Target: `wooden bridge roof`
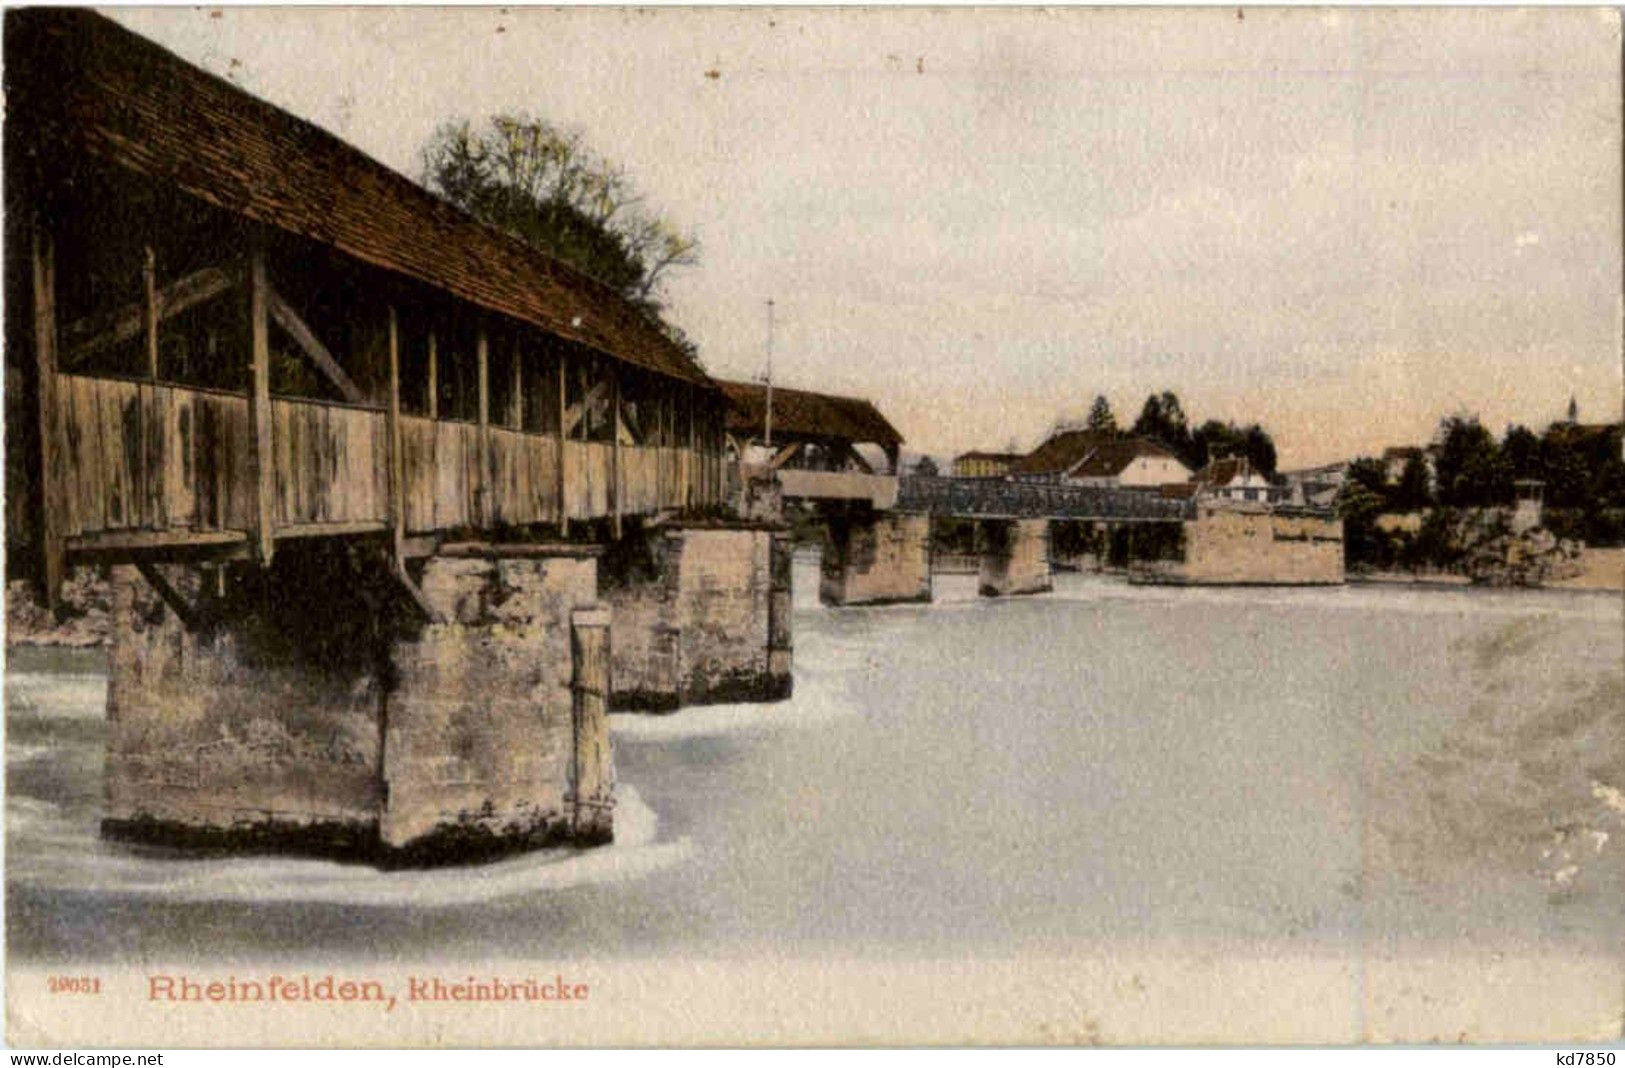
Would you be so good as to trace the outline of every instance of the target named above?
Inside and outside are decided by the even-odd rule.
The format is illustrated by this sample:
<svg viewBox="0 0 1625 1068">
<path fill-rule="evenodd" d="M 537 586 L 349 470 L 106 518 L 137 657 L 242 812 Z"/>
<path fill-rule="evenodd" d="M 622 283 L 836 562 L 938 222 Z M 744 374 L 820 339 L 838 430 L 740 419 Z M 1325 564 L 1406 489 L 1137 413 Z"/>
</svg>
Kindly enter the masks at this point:
<svg viewBox="0 0 1625 1068">
<path fill-rule="evenodd" d="M 8 143 L 24 123 L 33 146 L 65 146 L 183 190 L 229 212 L 339 249 L 358 260 L 424 282 L 474 304 L 656 372 L 698 384 L 711 382 L 697 363 L 614 290 L 478 221 L 333 135 L 179 59 L 170 52 L 91 11 L 35 8 L 5 12 L 5 43 Z"/>
<path fill-rule="evenodd" d="M 901 444 L 904 438 L 868 400 L 774 386 L 773 392 L 773 425 L 775 433 L 844 440 L 853 443 L 873 443 L 888 448 Z M 766 408 L 766 387 L 760 384 L 730 381 L 718 381 L 728 402 L 726 426 L 730 432 L 755 434 L 764 431 Z"/>
</svg>

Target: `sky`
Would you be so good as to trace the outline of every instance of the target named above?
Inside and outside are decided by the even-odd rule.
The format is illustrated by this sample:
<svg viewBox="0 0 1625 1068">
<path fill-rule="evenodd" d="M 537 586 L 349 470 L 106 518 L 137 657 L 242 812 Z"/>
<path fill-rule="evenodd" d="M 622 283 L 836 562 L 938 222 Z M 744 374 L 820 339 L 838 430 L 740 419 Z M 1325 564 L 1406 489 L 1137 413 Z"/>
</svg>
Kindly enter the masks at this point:
<svg viewBox="0 0 1625 1068">
<path fill-rule="evenodd" d="M 714 376 L 761 377 L 765 368 L 768 299 L 774 300 L 774 382 L 871 398 L 921 453 L 1034 446 L 1058 418 L 1080 418 L 1100 392 L 1126 425 L 1151 391 L 1175 390 L 1189 416 L 1264 423 L 1287 469 L 1428 441 L 1444 414 L 1476 414 L 1498 433 L 1510 422 L 1542 429 L 1576 399 L 1584 421 L 1619 420 L 1622 406 L 1621 38 L 1617 12 L 1585 9 L 1442 9 L 246 8 L 111 9 L 116 20 L 416 177 L 421 147 L 441 120 L 521 110 L 580 130 L 594 150 L 623 166 L 659 212 L 701 239 L 701 263 L 669 279 L 666 302 Z"/>
</svg>

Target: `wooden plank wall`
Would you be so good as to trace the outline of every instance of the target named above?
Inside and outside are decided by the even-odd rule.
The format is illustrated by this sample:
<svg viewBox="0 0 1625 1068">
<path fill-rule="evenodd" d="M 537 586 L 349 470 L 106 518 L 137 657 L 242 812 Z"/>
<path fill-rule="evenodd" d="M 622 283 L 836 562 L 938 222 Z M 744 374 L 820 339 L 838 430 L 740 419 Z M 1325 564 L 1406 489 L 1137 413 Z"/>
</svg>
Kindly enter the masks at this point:
<svg viewBox="0 0 1625 1068">
<path fill-rule="evenodd" d="M 621 471 L 622 481 L 619 499 L 623 513 L 630 514 L 650 513 L 658 510 L 658 495 L 659 461 L 658 450 L 654 448 L 621 446 Z"/>
<path fill-rule="evenodd" d="M 61 529 L 65 538 L 112 531 L 252 530 L 255 521 L 248 398 L 243 394 L 59 373 L 56 435 L 66 509 Z M 277 526 L 387 521 L 388 515 L 387 420 L 380 409 L 278 397 L 272 401 L 275 481 L 274 515 Z M 481 461 L 477 424 L 401 416 L 406 529 L 417 533 L 471 527 Z M 562 447 L 557 437 L 492 426 L 487 430 L 491 522 L 513 526 L 560 521 L 558 474 Z M 702 438 L 696 451 L 674 446 L 621 446 L 619 500 L 622 514 L 643 514 L 718 501 L 721 490 L 721 456 Z M 562 442 L 565 485 L 564 515 L 571 519 L 603 518 L 613 513 L 614 447 L 607 442 Z"/>
<path fill-rule="evenodd" d="M 610 443 L 569 441 L 565 445 L 565 476 L 567 503 L 570 519 L 600 518 L 611 514 L 610 484 L 614 466 L 613 447 Z"/>
<path fill-rule="evenodd" d="M 64 467 L 59 475 L 66 483 L 65 537 L 119 530 L 244 529 L 253 520 L 247 398 L 241 395 L 59 373 L 57 435 Z"/>
<path fill-rule="evenodd" d="M 278 525 L 362 522 L 383 522 L 387 517 L 388 494 L 384 413 L 375 410 L 315 402 L 275 399 L 272 403 L 276 485 L 275 518 Z"/>
<path fill-rule="evenodd" d="M 557 488 L 558 440 L 553 437 L 519 432 L 511 429 L 493 427 L 488 429 L 491 471 L 492 517 L 494 522 L 516 526 L 537 523 L 556 523 L 560 516 Z"/>
</svg>

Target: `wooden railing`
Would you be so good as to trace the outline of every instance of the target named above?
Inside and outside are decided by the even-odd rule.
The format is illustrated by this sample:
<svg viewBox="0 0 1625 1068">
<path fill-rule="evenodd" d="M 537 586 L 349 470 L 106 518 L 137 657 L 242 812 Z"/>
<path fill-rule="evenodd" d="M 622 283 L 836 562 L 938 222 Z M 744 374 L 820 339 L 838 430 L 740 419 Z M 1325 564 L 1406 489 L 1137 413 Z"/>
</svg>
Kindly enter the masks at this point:
<svg viewBox="0 0 1625 1068">
<path fill-rule="evenodd" d="M 54 424 L 63 536 L 86 548 L 100 535 L 116 532 L 248 532 L 256 525 L 250 399 L 240 393 L 58 372 Z M 405 528 L 412 533 L 549 524 L 715 504 L 721 492 L 720 455 L 686 448 L 562 441 L 556 436 L 489 426 L 404 415 L 400 418 Z M 389 521 L 388 430 L 386 412 L 376 408 L 278 396 L 271 400 L 271 451 L 274 469 L 272 515 L 278 537 L 381 528 Z"/>
</svg>

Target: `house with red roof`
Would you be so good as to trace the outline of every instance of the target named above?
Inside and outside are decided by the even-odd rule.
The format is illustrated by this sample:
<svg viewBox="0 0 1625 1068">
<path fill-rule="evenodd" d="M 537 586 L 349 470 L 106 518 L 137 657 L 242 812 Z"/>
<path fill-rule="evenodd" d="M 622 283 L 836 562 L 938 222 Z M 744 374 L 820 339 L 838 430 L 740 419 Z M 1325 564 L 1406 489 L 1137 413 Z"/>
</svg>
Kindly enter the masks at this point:
<svg viewBox="0 0 1625 1068">
<path fill-rule="evenodd" d="M 1265 504 L 1271 502 L 1277 494 L 1270 480 L 1244 456 L 1230 456 L 1212 460 L 1191 479 L 1197 486 L 1196 495 L 1201 499 L 1231 503 L 1250 503 Z"/>
<path fill-rule="evenodd" d="M 1190 479 L 1192 472 L 1168 448 L 1149 438 L 1081 430 L 1068 430 L 1053 435 L 1030 454 L 1011 464 L 1010 477 L 1025 481 L 1039 481 L 1108 488 L 1133 488 L 1153 491 L 1164 485 L 1183 483 Z"/>
</svg>

